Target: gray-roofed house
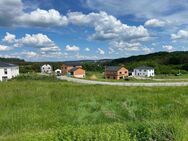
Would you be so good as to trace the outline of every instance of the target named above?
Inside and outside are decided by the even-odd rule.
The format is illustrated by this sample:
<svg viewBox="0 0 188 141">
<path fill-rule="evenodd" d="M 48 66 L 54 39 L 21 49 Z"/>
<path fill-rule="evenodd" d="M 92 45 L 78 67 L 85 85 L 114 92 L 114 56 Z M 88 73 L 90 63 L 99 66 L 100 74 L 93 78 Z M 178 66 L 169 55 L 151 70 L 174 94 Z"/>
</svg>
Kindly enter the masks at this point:
<svg viewBox="0 0 188 141">
<path fill-rule="evenodd" d="M 126 67 L 120 66 L 106 66 L 105 69 L 105 73 L 104 74 L 106 79 L 117 79 L 115 80 L 123 79 L 129 76 L 127 75 L 129 74 L 128 71 L 128 69 L 124 68 Z"/>
<path fill-rule="evenodd" d="M 145 66 L 142 66 L 135 68 L 133 71 L 132 75 L 138 77 L 154 77 L 155 75 L 155 71 L 153 67 Z"/>
<path fill-rule="evenodd" d="M 19 66 L 17 65 L 7 63 L 3 62 L 0 62 L 0 81 L 11 79 L 14 77 L 18 76 L 19 74 Z"/>
<path fill-rule="evenodd" d="M 64 62 L 61 67 L 62 73 L 63 75 L 67 75 L 72 68 L 82 68 L 82 67 L 81 63 L 77 62 Z"/>
</svg>

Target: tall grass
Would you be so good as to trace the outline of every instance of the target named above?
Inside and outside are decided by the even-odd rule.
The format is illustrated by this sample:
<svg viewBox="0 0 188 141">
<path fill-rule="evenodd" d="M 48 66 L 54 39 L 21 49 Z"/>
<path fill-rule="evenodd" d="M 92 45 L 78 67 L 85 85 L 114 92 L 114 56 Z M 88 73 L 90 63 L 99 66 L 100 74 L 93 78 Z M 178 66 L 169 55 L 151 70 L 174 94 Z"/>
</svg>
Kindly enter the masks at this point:
<svg viewBox="0 0 188 141">
<path fill-rule="evenodd" d="M 73 137 L 82 136 L 87 129 L 89 136 L 97 136 L 106 133 L 98 127 L 103 126 L 104 131 L 110 127 L 108 135 L 111 136 L 111 132 L 115 132 L 117 125 L 122 128 L 117 128 L 117 131 L 125 131 L 125 133 L 129 139 L 142 140 L 178 140 L 176 141 L 188 140 L 186 136 L 188 129 L 188 87 L 170 87 L 156 87 L 152 88 L 140 87 L 103 86 L 95 85 L 81 85 L 68 82 L 39 80 L 27 80 L 27 82 L 22 79 L 0 83 L 0 140 L 14 140 L 16 141 L 28 139 L 28 134 L 30 140 L 39 139 L 45 137 L 51 136 L 52 140 L 58 139 L 61 140 L 68 135 L 71 140 Z M 73 133 L 74 130 L 82 130 L 79 132 Z M 65 131 L 69 134 L 64 135 Z M 99 129 L 99 133 L 95 132 Z"/>
</svg>

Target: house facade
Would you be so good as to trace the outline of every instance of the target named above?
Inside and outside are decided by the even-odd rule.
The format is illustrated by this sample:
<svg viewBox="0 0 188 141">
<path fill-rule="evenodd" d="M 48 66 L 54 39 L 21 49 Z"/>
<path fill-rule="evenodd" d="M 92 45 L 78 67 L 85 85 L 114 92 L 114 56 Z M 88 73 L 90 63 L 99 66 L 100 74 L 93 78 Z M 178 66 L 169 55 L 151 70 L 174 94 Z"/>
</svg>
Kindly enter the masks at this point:
<svg viewBox="0 0 188 141">
<path fill-rule="evenodd" d="M 85 70 L 81 68 L 73 67 L 75 68 L 72 68 L 69 72 L 72 77 L 79 78 L 84 78 L 85 76 Z"/>
<path fill-rule="evenodd" d="M 64 63 L 63 63 L 61 67 L 62 75 L 67 75 L 70 71 L 72 68 L 82 68 L 82 65 L 80 63 L 74 62 L 66 62 Z"/>
<path fill-rule="evenodd" d="M 53 70 L 52 71 L 52 66 L 48 64 L 44 64 L 46 65 L 41 66 L 41 73 L 44 73 L 51 74 Z"/>
<path fill-rule="evenodd" d="M 56 75 L 59 76 L 60 76 L 62 71 L 60 69 L 56 69 L 55 72 Z"/>
<path fill-rule="evenodd" d="M 104 75 L 105 79 L 117 79 L 115 80 L 123 79 L 127 77 L 128 77 L 129 74 L 128 69 L 124 68 L 126 67 L 120 66 L 108 66 L 104 68 L 106 69 L 105 70 Z"/>
<path fill-rule="evenodd" d="M 154 77 L 155 75 L 155 71 L 153 67 L 145 66 L 142 66 L 135 68 L 133 71 L 132 75 L 138 77 Z"/>
<path fill-rule="evenodd" d="M 1 62 L 0 63 L 0 81 L 11 79 L 19 75 L 19 66 L 12 64 Z"/>
</svg>

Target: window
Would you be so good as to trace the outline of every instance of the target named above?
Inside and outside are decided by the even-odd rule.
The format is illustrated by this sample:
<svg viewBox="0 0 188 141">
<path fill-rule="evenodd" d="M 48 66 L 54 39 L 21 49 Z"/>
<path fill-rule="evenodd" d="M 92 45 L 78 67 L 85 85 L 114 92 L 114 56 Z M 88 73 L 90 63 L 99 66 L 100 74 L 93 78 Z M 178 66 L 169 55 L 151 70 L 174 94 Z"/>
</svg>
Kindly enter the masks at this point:
<svg viewBox="0 0 188 141">
<path fill-rule="evenodd" d="M 7 69 L 4 69 L 4 74 L 7 74 Z"/>
<path fill-rule="evenodd" d="M 125 71 L 125 74 L 127 74 L 127 71 Z"/>
<path fill-rule="evenodd" d="M 122 74 L 122 72 L 119 72 L 119 74 Z"/>
</svg>

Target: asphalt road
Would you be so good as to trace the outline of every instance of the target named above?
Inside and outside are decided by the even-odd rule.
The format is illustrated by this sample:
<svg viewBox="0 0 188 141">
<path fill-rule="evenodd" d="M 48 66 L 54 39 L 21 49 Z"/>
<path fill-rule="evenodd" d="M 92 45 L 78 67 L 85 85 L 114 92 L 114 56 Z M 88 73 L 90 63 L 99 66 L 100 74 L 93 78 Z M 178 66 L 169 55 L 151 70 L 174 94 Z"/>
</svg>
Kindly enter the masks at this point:
<svg viewBox="0 0 188 141">
<path fill-rule="evenodd" d="M 88 80 L 82 79 L 72 78 L 64 76 L 58 76 L 57 78 L 61 80 L 66 80 L 72 82 L 84 84 L 88 84 L 103 85 L 108 85 L 123 86 L 144 86 L 148 87 L 161 86 L 188 86 L 188 82 L 152 82 L 148 83 L 140 82 L 139 83 L 135 82 L 106 82 L 98 81 Z"/>
</svg>

